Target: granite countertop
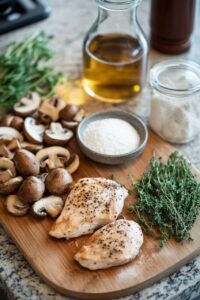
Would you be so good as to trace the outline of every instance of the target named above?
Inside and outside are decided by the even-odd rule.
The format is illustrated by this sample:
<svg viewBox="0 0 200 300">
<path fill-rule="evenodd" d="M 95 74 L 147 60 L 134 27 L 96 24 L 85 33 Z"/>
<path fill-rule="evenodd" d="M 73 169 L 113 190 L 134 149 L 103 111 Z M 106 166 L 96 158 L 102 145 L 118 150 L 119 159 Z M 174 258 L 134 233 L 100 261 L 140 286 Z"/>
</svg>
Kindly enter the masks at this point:
<svg viewBox="0 0 200 300">
<path fill-rule="evenodd" d="M 50 18 L 44 21 L 5 35 L 0 37 L 0 52 L 12 41 L 16 41 L 28 36 L 36 31 L 44 30 L 49 33 L 54 35 L 55 38 L 52 44 L 57 54 L 54 63 L 55 67 L 67 74 L 72 78 L 80 78 L 81 74 L 81 47 L 83 38 L 96 16 L 96 6 L 93 0 L 56 0 L 48 0 L 48 4 L 53 8 L 52 14 Z M 35 273 L 30 266 L 25 260 L 20 252 L 1 226 L 0 227 L 0 286 L 6 293 L 9 299 L 54 300 L 68 299 L 55 291 L 44 283 Z M 158 300 L 174 299 L 180 300 L 192 299 L 200 294 L 200 256 L 175 273 L 136 294 L 123 298 L 123 300 L 145 299 Z M 149 109 L 150 92 L 148 83 L 143 92 L 138 97 L 138 101 L 120 105 L 119 107 L 127 109 L 136 113 L 146 120 L 148 119 Z M 192 162 L 196 167 L 200 168 L 200 137 L 189 144 L 181 146 L 177 146 Z M 187 58 L 200 63 L 200 33 L 197 32 L 197 25 L 196 30 L 193 35 L 193 42 L 191 50 L 185 54 L 178 57 L 180 58 Z M 139 19 L 148 37 L 149 27 L 149 0 L 144 0 L 139 10 Z M 87 111 L 101 110 L 110 107 L 110 105 L 97 102 L 93 100 L 85 104 Z M 150 55 L 149 67 L 159 61 L 168 57 L 155 51 L 151 50 Z M 197 15 L 198 21 L 200 16 L 200 6 L 197 7 Z"/>
</svg>

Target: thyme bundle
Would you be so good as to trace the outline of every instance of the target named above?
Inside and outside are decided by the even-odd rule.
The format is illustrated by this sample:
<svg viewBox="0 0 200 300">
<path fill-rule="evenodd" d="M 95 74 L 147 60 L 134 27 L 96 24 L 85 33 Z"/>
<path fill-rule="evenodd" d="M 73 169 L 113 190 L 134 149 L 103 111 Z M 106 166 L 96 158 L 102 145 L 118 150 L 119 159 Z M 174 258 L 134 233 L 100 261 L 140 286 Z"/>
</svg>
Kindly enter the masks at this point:
<svg viewBox="0 0 200 300">
<path fill-rule="evenodd" d="M 191 239 L 190 235 L 190 231 L 198 215 L 200 206 L 200 183 L 197 182 L 196 177 L 191 171 L 189 162 L 185 159 L 177 152 L 173 152 L 170 156 L 166 164 L 162 162 L 162 158 L 157 159 L 154 155 L 152 158 L 150 164 L 149 171 L 143 175 L 140 181 L 136 183 L 132 182 L 133 187 L 136 191 L 137 196 L 137 200 L 136 204 L 129 207 L 129 212 L 133 214 L 141 225 L 144 232 L 158 239 L 161 247 L 169 238 L 174 237 L 179 242 Z"/>
<path fill-rule="evenodd" d="M 37 91 L 41 96 L 48 97 L 54 93 L 54 88 L 62 75 L 61 73 L 57 73 L 50 67 L 46 65 L 46 62 L 53 58 L 53 52 L 47 45 L 51 37 L 42 32 L 41 33 L 34 35 L 19 43 L 12 43 L 4 54 L 0 55 L 0 106 L 4 108 L 7 111 L 11 110 L 13 105 L 21 98 L 31 91 Z"/>
</svg>

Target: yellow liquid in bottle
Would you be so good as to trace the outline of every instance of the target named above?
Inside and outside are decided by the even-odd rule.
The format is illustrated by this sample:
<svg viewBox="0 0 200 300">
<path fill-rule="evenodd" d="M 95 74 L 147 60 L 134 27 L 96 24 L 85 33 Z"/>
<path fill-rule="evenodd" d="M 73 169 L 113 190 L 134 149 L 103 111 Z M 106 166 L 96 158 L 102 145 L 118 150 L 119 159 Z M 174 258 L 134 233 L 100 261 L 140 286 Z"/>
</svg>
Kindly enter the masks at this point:
<svg viewBox="0 0 200 300">
<path fill-rule="evenodd" d="M 97 35 L 84 47 L 83 60 L 83 86 L 86 92 L 97 99 L 108 102 L 121 102 L 129 100 L 135 95 L 140 92 L 145 83 L 147 54 L 144 53 L 138 41 L 129 35 L 115 34 L 108 34 L 104 35 Z"/>
</svg>

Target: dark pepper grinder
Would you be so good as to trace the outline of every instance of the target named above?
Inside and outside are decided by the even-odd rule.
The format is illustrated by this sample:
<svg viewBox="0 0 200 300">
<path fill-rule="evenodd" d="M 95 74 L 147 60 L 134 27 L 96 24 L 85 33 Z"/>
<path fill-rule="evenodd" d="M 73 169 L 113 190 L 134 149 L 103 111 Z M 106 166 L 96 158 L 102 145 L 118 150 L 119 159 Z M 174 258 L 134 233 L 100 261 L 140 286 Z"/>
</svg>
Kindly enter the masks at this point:
<svg viewBox="0 0 200 300">
<path fill-rule="evenodd" d="M 190 48 L 191 44 L 191 40 L 190 40 L 193 29 L 195 12 L 196 0 L 152 0 L 151 7 L 151 46 L 155 49 L 161 52 L 169 54 L 177 54 L 185 52 Z"/>
</svg>

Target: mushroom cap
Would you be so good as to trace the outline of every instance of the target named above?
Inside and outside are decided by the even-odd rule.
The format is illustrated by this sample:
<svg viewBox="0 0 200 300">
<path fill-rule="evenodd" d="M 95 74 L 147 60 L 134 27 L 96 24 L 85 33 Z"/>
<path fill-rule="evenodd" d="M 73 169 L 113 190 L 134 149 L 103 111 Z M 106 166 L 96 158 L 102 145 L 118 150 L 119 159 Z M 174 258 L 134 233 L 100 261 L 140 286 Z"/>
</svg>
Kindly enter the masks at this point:
<svg viewBox="0 0 200 300">
<path fill-rule="evenodd" d="M 43 141 L 43 134 L 45 130 L 45 126 L 41 124 L 39 125 L 36 124 L 36 120 L 35 119 L 31 117 L 27 117 L 24 122 L 24 133 L 27 139 L 30 143 L 41 144 Z"/>
<path fill-rule="evenodd" d="M 63 127 L 66 128 L 67 128 L 73 131 L 76 131 L 77 127 L 78 127 L 79 123 L 75 121 L 68 121 L 62 120 L 61 122 Z"/>
<path fill-rule="evenodd" d="M 39 110 L 40 114 L 42 114 L 43 118 L 42 116 L 43 120 L 45 117 L 43 116 L 45 116 L 49 117 L 45 120 L 49 120 L 49 119 L 54 122 L 58 120 L 59 118 L 59 113 L 65 105 L 65 103 L 61 98 L 57 97 L 53 97 L 53 98 L 47 101 L 43 101 L 40 106 Z"/>
<path fill-rule="evenodd" d="M 60 111 L 59 116 L 62 120 L 69 121 L 73 120 L 73 119 L 78 112 L 79 111 L 79 107 L 77 105 L 73 104 L 68 104 Z"/>
<path fill-rule="evenodd" d="M 55 168 L 64 167 L 65 163 L 66 164 L 70 157 L 70 152 L 65 148 L 57 146 L 51 146 L 53 147 L 48 147 L 41 150 L 37 152 L 36 157 L 40 163 L 40 166 L 41 168 L 46 170 L 47 171 Z"/>
<path fill-rule="evenodd" d="M 16 171 L 14 163 L 9 158 L 1 157 L 0 157 L 0 173 L 6 171 L 6 170 L 10 170 L 12 177 L 15 177 L 16 175 Z"/>
<path fill-rule="evenodd" d="M 5 195 L 11 194 L 15 192 L 19 187 L 23 180 L 23 178 L 19 176 L 17 177 L 15 177 L 10 179 L 4 183 L 1 183 L 0 186 L 0 194 Z"/>
<path fill-rule="evenodd" d="M 52 122 L 49 129 L 45 131 L 44 136 L 44 140 L 46 143 L 46 144 L 54 146 L 55 145 L 59 146 L 63 146 L 67 144 L 69 140 L 73 137 L 73 133 L 71 130 L 63 128 L 61 124 L 60 123 Z"/>
<path fill-rule="evenodd" d="M 40 171 L 40 166 L 39 162 L 36 157 L 33 153 L 24 149 L 20 149 L 16 151 L 13 159 L 16 168 L 19 173 L 24 176 L 38 175 Z"/>
<path fill-rule="evenodd" d="M 66 103 L 65 102 L 62 98 L 57 96 L 53 96 L 48 102 L 52 105 L 53 105 L 55 109 L 57 109 L 60 113 L 60 109 L 61 110 L 65 107 Z"/>
<path fill-rule="evenodd" d="M 43 124 L 48 125 L 52 122 L 52 120 L 49 116 L 42 113 L 39 113 L 38 118 L 37 118 L 39 122 Z"/>
<path fill-rule="evenodd" d="M 61 168 L 57 168 L 52 170 L 51 170 L 47 176 L 45 182 L 45 186 L 48 191 L 52 194 L 57 195 L 62 195 L 66 193 L 69 187 L 69 186 L 73 181 L 72 177 L 71 176 L 65 169 Z"/>
<path fill-rule="evenodd" d="M 13 138 L 9 143 L 7 146 L 7 147 L 9 150 L 14 151 L 21 148 L 21 143 L 15 138 Z"/>
<path fill-rule="evenodd" d="M 54 122 L 58 120 L 58 113 L 54 106 L 47 101 L 43 101 L 39 109 L 40 114 L 40 118 L 45 124 L 49 124 L 49 122 L 54 121 Z"/>
<path fill-rule="evenodd" d="M 31 152 L 35 153 L 42 149 L 43 149 L 43 145 L 35 144 L 27 142 L 22 142 L 21 144 L 21 148 L 22 148 Z"/>
<path fill-rule="evenodd" d="M 19 198 L 26 203 L 31 203 L 37 201 L 42 198 L 43 195 L 45 190 L 45 186 L 42 180 L 34 176 L 30 176 L 25 179 L 19 189 L 18 194 Z"/>
<path fill-rule="evenodd" d="M 13 128 L 9 127 L 0 127 L 0 139 L 3 143 L 8 142 L 9 142 L 14 138 L 18 139 L 21 143 L 22 142 L 24 138 L 23 137 L 21 133 L 17 130 Z"/>
<path fill-rule="evenodd" d="M 0 157 L 9 158 L 7 159 L 12 159 L 13 158 L 13 154 L 8 148 L 8 147 L 3 144 L 1 145 L 0 146 Z"/>
<path fill-rule="evenodd" d="M 0 171 L 0 183 L 4 183 L 11 179 L 12 178 L 13 178 L 12 172 L 8 169 L 4 171 Z"/>
<path fill-rule="evenodd" d="M 14 105 L 14 112 L 18 115 L 23 117 L 28 116 L 29 116 L 35 112 L 38 108 L 40 104 L 40 96 L 35 92 L 31 92 L 33 93 L 29 93 L 26 97 L 24 97 L 18 102 Z"/>
<path fill-rule="evenodd" d="M 80 123 L 84 117 L 85 116 L 85 112 L 84 109 L 80 109 L 76 115 L 74 116 L 73 121 Z"/>
<path fill-rule="evenodd" d="M 34 215 L 39 217 L 43 217 L 47 216 L 47 214 L 51 216 L 52 218 L 56 218 L 61 212 L 63 208 L 64 204 L 64 202 L 61 197 L 56 196 L 52 195 L 41 199 L 33 204 L 32 209 L 32 211 Z"/>
<path fill-rule="evenodd" d="M 14 117 L 15 116 L 8 114 L 6 114 L 2 116 L 0 122 L 0 126 L 4 126 L 9 127 Z"/>
<path fill-rule="evenodd" d="M 26 204 L 19 199 L 17 195 L 9 195 L 6 200 L 5 203 L 5 205 L 9 213 L 16 216 L 23 216 L 27 213 L 29 209 L 29 205 L 27 204 Z"/>
<path fill-rule="evenodd" d="M 74 174 L 72 173 L 76 172 L 80 165 L 80 160 L 78 155 L 77 154 L 73 154 L 69 157 L 71 158 L 69 159 L 65 168 L 70 174 Z"/>
<path fill-rule="evenodd" d="M 24 121 L 21 117 L 17 116 L 13 116 L 13 118 L 10 124 L 11 127 L 16 129 L 17 130 L 21 130 L 23 129 L 23 125 Z"/>
</svg>

